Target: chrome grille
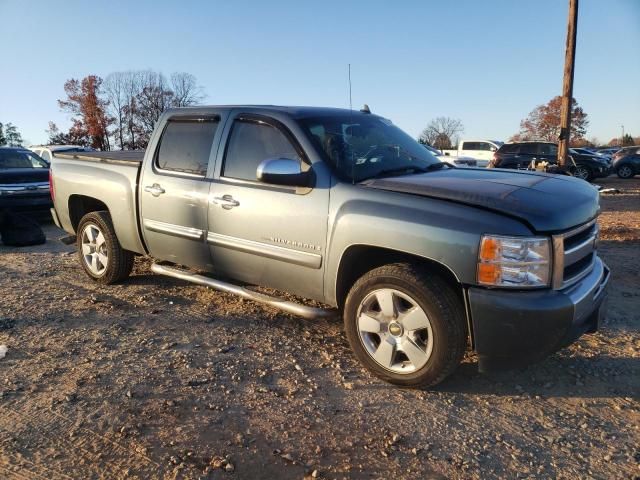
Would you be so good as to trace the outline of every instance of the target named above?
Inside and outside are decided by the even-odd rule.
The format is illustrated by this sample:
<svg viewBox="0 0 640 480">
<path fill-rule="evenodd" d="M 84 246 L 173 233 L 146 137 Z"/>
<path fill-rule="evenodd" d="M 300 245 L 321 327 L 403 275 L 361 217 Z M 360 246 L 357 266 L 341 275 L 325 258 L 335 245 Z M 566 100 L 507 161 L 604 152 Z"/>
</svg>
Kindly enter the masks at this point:
<svg viewBox="0 0 640 480">
<path fill-rule="evenodd" d="M 553 282 L 553 288 L 560 289 L 567 287 L 575 283 L 588 274 L 593 268 L 596 256 L 596 248 L 598 233 L 598 227 L 596 219 L 595 219 L 581 226 L 563 233 L 559 234 L 553 236 L 554 259 Z"/>
</svg>

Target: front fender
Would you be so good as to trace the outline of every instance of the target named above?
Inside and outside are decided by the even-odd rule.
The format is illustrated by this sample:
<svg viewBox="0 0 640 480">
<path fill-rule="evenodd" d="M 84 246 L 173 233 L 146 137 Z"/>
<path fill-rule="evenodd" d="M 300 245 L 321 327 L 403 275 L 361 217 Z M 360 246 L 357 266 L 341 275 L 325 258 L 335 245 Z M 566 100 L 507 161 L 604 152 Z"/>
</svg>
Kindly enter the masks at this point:
<svg viewBox="0 0 640 480">
<path fill-rule="evenodd" d="M 325 296 L 330 303 L 336 303 L 337 279 L 340 263 L 345 252 L 354 245 L 364 245 L 383 248 L 422 257 L 436 262 L 449 269 L 462 285 L 470 285 L 476 282 L 476 262 L 480 236 L 485 233 L 509 235 L 528 235 L 532 232 L 523 224 L 514 219 L 485 210 L 448 201 L 400 193 L 369 189 L 359 185 L 341 185 L 334 187 L 331 197 L 327 263 L 326 268 Z"/>
</svg>

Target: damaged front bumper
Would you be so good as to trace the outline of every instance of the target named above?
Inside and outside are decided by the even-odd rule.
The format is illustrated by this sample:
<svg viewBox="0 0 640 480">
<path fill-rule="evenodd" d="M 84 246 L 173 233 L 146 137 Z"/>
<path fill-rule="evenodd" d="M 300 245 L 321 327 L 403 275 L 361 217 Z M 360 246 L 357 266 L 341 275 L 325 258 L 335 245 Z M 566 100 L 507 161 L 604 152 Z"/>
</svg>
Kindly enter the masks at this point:
<svg viewBox="0 0 640 480">
<path fill-rule="evenodd" d="M 480 371 L 490 371 L 521 367 L 540 360 L 573 342 L 584 333 L 596 331 L 606 312 L 607 287 L 611 272 L 600 258 L 596 258 L 595 265 L 591 272 L 577 283 L 563 290 L 511 291 L 473 287 L 468 288 L 469 305 L 472 321 L 474 346 L 478 355 Z"/>
</svg>

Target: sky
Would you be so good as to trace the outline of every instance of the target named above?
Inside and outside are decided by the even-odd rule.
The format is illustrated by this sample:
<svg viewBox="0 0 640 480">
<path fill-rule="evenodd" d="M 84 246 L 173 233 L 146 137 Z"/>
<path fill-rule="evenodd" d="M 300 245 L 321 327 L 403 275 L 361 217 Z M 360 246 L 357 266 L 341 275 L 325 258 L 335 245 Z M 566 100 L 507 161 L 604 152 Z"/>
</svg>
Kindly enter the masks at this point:
<svg viewBox="0 0 640 480">
<path fill-rule="evenodd" d="M 95 2 L 67 0 L 0 0 L 0 41 L 2 56 L 0 83 L 0 123 L 14 123 L 28 143 L 44 143 L 49 120 L 66 130 L 70 124 L 68 115 L 60 111 L 56 100 L 64 98 L 64 81 L 93 74 L 103 77 L 115 71 L 150 69 L 166 73 L 186 71 L 196 76 L 209 104 L 269 104 L 349 107 L 348 63 L 351 67 L 353 107 L 367 103 L 373 112 L 387 117 L 415 138 L 434 117 L 447 116 L 462 120 L 465 138 L 505 140 L 518 131 L 520 120 L 536 107 L 561 94 L 568 8 L 568 0 L 332 1 L 189 1 L 148 0 Z M 603 143 L 621 135 L 621 125 L 630 134 L 640 137 L 640 0 L 581 0 L 578 24 L 574 96 L 590 117 L 587 138 L 596 137 Z"/>
</svg>

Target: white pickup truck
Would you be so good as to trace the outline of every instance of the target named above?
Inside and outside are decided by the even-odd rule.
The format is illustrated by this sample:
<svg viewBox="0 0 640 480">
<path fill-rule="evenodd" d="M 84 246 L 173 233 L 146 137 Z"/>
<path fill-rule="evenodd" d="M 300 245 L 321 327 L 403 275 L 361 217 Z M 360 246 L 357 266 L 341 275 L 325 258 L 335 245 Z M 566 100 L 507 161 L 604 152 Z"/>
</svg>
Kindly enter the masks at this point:
<svg viewBox="0 0 640 480">
<path fill-rule="evenodd" d="M 495 140 L 464 140 L 459 143 L 457 150 L 443 150 L 444 156 L 461 157 L 466 157 L 476 159 L 478 167 L 486 167 L 496 151 L 504 144 L 504 142 Z"/>
</svg>

